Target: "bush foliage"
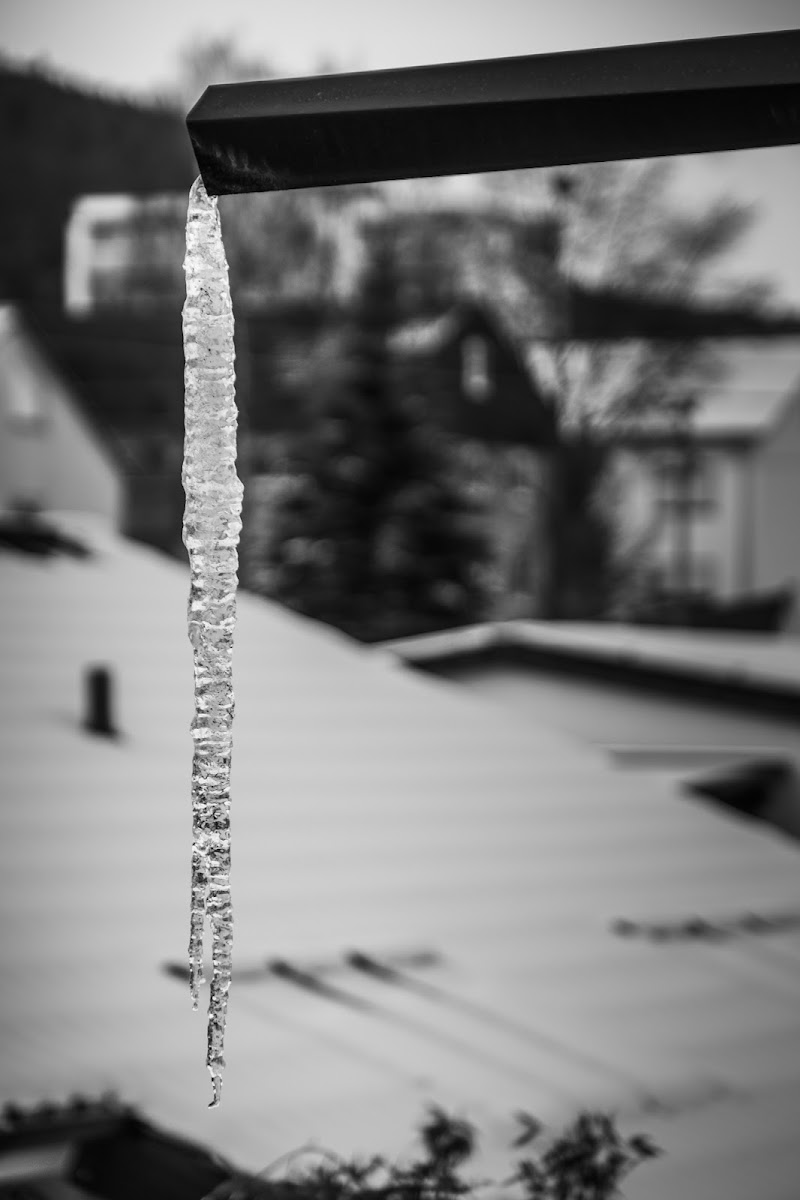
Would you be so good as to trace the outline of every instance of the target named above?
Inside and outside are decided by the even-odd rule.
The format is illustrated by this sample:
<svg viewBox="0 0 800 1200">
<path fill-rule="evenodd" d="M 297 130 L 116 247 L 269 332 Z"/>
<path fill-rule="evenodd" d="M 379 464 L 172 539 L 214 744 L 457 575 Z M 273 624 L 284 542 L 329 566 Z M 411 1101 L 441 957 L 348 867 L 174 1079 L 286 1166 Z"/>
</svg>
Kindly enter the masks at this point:
<svg viewBox="0 0 800 1200">
<path fill-rule="evenodd" d="M 477 1131 L 469 1121 L 432 1106 L 419 1128 L 420 1154 L 408 1163 L 390 1163 L 380 1156 L 364 1160 L 346 1160 L 320 1147 L 305 1147 L 277 1161 L 258 1176 L 239 1176 L 220 1185 L 206 1200 L 455 1200 L 484 1192 L 513 1194 L 523 1200 L 612 1200 L 620 1195 L 620 1184 L 638 1164 L 661 1153 L 647 1135 L 622 1136 L 612 1115 L 583 1112 L 559 1135 L 546 1139 L 542 1124 L 525 1112 L 516 1115 L 519 1131 L 511 1146 L 520 1154 L 508 1178 L 501 1181 L 469 1179 L 462 1173 L 477 1149 Z M 314 1165 L 297 1167 L 301 1159 L 314 1156 Z M 283 1178 L 270 1177 L 279 1166 L 287 1169 Z"/>
</svg>

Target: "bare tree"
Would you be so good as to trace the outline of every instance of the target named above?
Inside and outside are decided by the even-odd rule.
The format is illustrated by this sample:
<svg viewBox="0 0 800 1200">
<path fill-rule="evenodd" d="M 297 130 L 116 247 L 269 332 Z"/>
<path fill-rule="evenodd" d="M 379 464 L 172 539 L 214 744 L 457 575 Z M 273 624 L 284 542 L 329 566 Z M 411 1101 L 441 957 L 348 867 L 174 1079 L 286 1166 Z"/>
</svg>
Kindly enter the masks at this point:
<svg viewBox="0 0 800 1200">
<path fill-rule="evenodd" d="M 529 347 L 530 365 L 553 410 L 557 440 L 549 456 L 549 478 L 545 493 L 547 538 L 537 551 L 547 559 L 544 616 L 602 616 L 611 606 L 629 563 L 647 540 L 647 531 L 634 543 L 623 547 L 615 515 L 610 446 L 615 423 L 654 409 L 671 412 L 715 377 L 720 367 L 709 344 L 697 338 L 656 342 L 632 337 L 625 342 L 583 341 L 570 336 L 570 302 L 576 288 L 618 290 L 687 306 L 705 302 L 746 302 L 756 308 L 769 302 L 772 290 L 766 282 L 733 280 L 724 273 L 730 256 L 753 220 L 753 211 L 731 200 L 719 199 L 693 210 L 680 208 L 669 191 L 676 165 L 667 159 L 637 163 L 599 163 L 563 170 L 517 172 L 484 178 L 482 186 L 498 205 L 506 205 L 519 230 L 549 214 L 557 224 L 556 247 L 549 277 L 534 269 L 523 238 L 516 241 L 513 256 L 499 243 L 485 240 L 473 262 L 473 277 Z M 542 322 L 542 282 L 547 287 L 547 320 Z"/>
<path fill-rule="evenodd" d="M 357 202 L 369 196 L 370 189 L 319 188 L 269 193 L 248 193 L 219 199 L 235 306 L 240 310 L 261 308 L 277 300 L 337 301 L 354 293 L 363 258 L 356 230 Z M 280 73 L 270 59 L 242 51 L 233 37 L 219 36 L 191 40 L 181 52 L 168 97 L 184 111 L 194 104 L 208 85 L 269 79 Z M 326 60 L 319 66 L 327 72 L 335 72 L 334 61 Z"/>
</svg>

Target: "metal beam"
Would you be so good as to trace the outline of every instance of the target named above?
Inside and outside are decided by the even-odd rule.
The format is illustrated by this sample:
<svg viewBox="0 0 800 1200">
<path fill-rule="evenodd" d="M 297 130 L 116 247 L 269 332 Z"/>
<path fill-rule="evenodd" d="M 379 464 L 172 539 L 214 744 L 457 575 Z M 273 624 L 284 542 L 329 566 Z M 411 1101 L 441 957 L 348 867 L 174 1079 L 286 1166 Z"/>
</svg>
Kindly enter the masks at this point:
<svg viewBox="0 0 800 1200">
<path fill-rule="evenodd" d="M 204 184 L 211 195 L 272 190 L 781 145 L 800 143 L 800 29 L 390 70 L 210 86 L 187 116 L 187 125 Z"/>
</svg>

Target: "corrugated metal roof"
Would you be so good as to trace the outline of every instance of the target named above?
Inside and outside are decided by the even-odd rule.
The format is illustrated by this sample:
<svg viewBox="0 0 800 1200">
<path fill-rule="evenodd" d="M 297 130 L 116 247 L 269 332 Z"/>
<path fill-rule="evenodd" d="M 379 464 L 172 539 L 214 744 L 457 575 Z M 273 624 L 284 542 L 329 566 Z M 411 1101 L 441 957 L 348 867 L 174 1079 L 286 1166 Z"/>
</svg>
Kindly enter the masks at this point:
<svg viewBox="0 0 800 1200">
<path fill-rule="evenodd" d="M 800 1177 L 796 1124 L 800 1108 L 800 935 L 791 932 L 710 943 L 616 937 L 611 922 L 781 910 L 800 904 L 798 853 L 773 836 L 679 799 L 669 787 L 610 770 L 592 751 L 435 680 L 419 678 L 342 638 L 251 597 L 241 597 L 235 665 L 234 842 L 235 970 L 277 955 L 331 969 L 326 977 L 359 1005 L 308 993 L 272 976 L 233 979 L 223 1106 L 208 1113 L 204 1018 L 191 1012 L 187 989 L 160 971 L 162 962 L 184 960 L 188 924 L 191 661 L 184 625 L 187 579 L 179 565 L 104 535 L 93 560 L 33 562 L 5 555 L 0 564 L 0 754 L 3 763 L 0 856 L 3 986 L 0 1098 L 21 1100 L 112 1086 L 155 1119 L 220 1148 L 245 1166 L 259 1166 L 313 1137 L 338 1150 L 403 1152 L 426 1099 L 459 1106 L 483 1128 L 486 1165 L 506 1164 L 512 1111 L 522 1107 L 555 1124 L 582 1102 L 617 1108 L 627 1128 L 652 1128 L 667 1157 L 639 1171 L 629 1193 L 645 1200 L 666 1197 L 791 1200 Z M 85 664 L 110 662 L 119 680 L 120 743 L 92 740 L 79 731 L 78 682 Z M 429 949 L 441 960 L 409 972 L 436 992 L 375 982 L 343 963 L 353 947 L 379 955 Z M 645 1112 L 648 1098 L 660 1100 L 663 1112 Z"/>
</svg>

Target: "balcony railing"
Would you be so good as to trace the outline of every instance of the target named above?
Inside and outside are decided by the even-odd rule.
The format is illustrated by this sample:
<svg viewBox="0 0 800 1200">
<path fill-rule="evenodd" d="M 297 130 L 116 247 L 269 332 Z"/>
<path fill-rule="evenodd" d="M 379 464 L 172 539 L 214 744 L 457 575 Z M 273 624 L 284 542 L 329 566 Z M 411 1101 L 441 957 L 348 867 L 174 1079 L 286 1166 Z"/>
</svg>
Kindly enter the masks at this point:
<svg viewBox="0 0 800 1200">
<path fill-rule="evenodd" d="M 773 146 L 800 143 L 800 29 L 380 71 L 213 86 L 207 89 L 186 119 L 199 169 L 209 194 L 263 191 L 575 163 Z"/>
</svg>

